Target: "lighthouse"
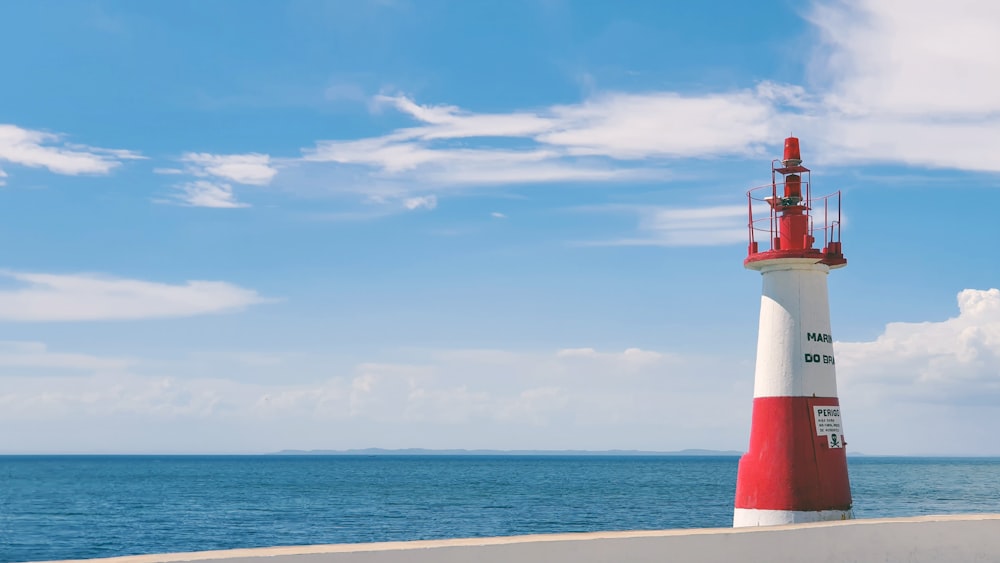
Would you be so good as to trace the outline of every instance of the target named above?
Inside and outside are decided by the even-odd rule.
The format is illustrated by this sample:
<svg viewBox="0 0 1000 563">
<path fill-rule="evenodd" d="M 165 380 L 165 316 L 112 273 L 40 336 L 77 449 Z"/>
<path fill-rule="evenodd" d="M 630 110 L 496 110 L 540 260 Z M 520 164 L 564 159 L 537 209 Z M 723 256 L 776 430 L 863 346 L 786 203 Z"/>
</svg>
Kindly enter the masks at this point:
<svg viewBox="0 0 1000 563">
<path fill-rule="evenodd" d="M 846 265 L 840 238 L 840 191 L 820 197 L 812 197 L 810 170 L 802 166 L 798 137 L 786 138 L 783 159 L 772 161 L 771 184 L 748 191 L 749 231 L 750 242 L 744 267 L 761 273 L 763 284 L 759 324 L 751 430 L 748 451 L 740 458 L 736 489 L 734 527 L 763 526 L 853 518 L 843 427 L 837 389 L 827 284 L 828 272 Z"/>
</svg>

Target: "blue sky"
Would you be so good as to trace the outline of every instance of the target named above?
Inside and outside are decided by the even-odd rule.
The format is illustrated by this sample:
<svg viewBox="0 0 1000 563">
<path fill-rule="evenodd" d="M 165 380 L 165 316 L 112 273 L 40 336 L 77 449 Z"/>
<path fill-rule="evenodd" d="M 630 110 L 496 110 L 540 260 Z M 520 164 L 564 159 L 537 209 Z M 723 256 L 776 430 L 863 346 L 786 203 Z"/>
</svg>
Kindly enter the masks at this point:
<svg viewBox="0 0 1000 563">
<path fill-rule="evenodd" d="M 361 0 L 350 2 L 40 2 L 0 5 L 0 49 L 6 53 L 0 97 L 0 387 L 0 452 L 253 452 L 292 448 L 376 447 L 602 449 L 744 448 L 748 437 L 760 279 L 743 268 L 745 190 L 769 181 L 769 164 L 790 131 L 799 136 L 816 192 L 844 191 L 846 268 L 829 277 L 845 427 L 855 452 L 1000 455 L 990 431 L 1000 411 L 1000 313 L 998 227 L 1000 152 L 1000 10 L 990 2 L 701 2 L 431 2 Z"/>
</svg>

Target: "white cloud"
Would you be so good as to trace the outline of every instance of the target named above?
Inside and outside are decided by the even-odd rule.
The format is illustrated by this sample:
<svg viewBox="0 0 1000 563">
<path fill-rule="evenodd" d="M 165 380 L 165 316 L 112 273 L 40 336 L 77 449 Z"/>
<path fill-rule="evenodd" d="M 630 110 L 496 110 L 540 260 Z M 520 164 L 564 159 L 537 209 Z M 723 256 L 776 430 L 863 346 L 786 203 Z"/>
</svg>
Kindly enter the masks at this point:
<svg viewBox="0 0 1000 563">
<path fill-rule="evenodd" d="M 733 384 L 724 380 L 734 369 L 721 369 L 718 360 L 677 356 L 633 348 L 617 352 L 585 348 L 546 352 L 514 352 L 498 350 L 410 351 L 408 361 L 367 363 L 308 382 L 291 383 L 282 377 L 271 377 L 266 384 L 205 377 L 139 375 L 143 364 L 131 366 L 131 371 L 97 372 L 90 376 L 7 375 L 0 390 L 0 419 L 12 424 L 31 421 L 24 433 L 0 435 L 0 451 L 38 451 L 40 443 L 49 451 L 266 451 L 287 448 L 415 447 L 517 448 L 629 448 L 666 449 L 742 442 L 744 433 L 738 423 L 749 417 L 750 382 Z M 295 367 L 282 361 L 274 369 L 283 373 Z M 710 412 L 698 406 L 710 400 L 717 410 Z"/>
<path fill-rule="evenodd" d="M 226 208 L 244 208 L 250 205 L 237 200 L 232 183 L 261 186 L 269 185 L 278 172 L 269 155 L 257 153 L 220 155 L 216 154 L 188 152 L 179 159 L 185 168 L 155 168 L 154 173 L 169 175 L 188 174 L 196 179 L 175 185 L 174 192 L 168 199 L 155 200 L 159 203 L 173 203 L 193 207 Z"/>
<path fill-rule="evenodd" d="M 995 33 L 1000 20 L 1000 5 L 990 0 L 956 0 L 945 3 L 935 0 L 854 0 L 817 2 L 808 20 L 820 30 L 824 45 L 820 61 L 824 72 L 832 74 L 833 80 L 825 102 L 848 114 L 891 114 L 921 117 L 925 115 L 983 117 L 1000 109 L 1000 34 Z"/>
<path fill-rule="evenodd" d="M 177 203 L 188 206 L 195 207 L 224 208 L 238 208 L 249 207 L 248 204 L 237 201 L 231 185 L 226 183 L 221 183 L 203 180 L 188 182 L 176 186 L 176 191 L 170 200 L 157 200 L 163 203 Z"/>
<path fill-rule="evenodd" d="M 0 419 L 28 431 L 0 435 L 0 451 L 38 451 L 38 443 L 53 451 L 267 451 L 288 448 L 421 447 L 444 448 L 636 449 L 744 448 L 750 421 L 753 367 L 751 358 L 706 357 L 636 348 L 614 350 L 580 347 L 543 351 L 476 349 L 400 351 L 377 361 L 342 367 L 328 360 L 268 353 L 262 362 L 200 357 L 195 370 L 173 363 L 174 374 L 152 375 L 149 362 L 54 352 L 35 342 L 0 343 Z M 845 426 L 852 451 L 873 454 L 999 454 L 994 422 L 1000 414 L 1000 289 L 961 291 L 957 317 L 935 322 L 888 324 L 884 334 L 869 342 L 837 342 L 835 346 Z M 309 375 L 288 380 L 287 373 Z"/>
<path fill-rule="evenodd" d="M 180 285 L 176 285 L 87 274 L 69 274 L 65 275 L 17 272 L 1 272 L 0 276 L 21 283 L 21 287 L 0 289 L 0 320 L 13 321 L 56 321 L 111 320 L 182 317 L 241 310 L 248 306 L 267 301 L 256 292 L 226 282 L 212 281 L 189 281 Z"/>
<path fill-rule="evenodd" d="M 853 419 L 850 423 L 862 452 L 879 444 L 882 451 L 901 454 L 934 453 L 973 454 L 987 452 L 997 453 L 993 433 L 996 418 L 1000 415 L 1000 289 L 966 289 L 958 294 L 959 315 L 943 321 L 887 324 L 883 334 L 871 342 L 837 342 L 835 347 L 843 406 Z"/>
<path fill-rule="evenodd" d="M 967 289 L 958 294 L 959 316 L 939 322 L 907 323 L 891 323 L 875 341 L 860 343 L 840 342 L 837 347 L 838 360 L 850 384 L 880 391 L 878 396 L 893 395 L 924 401 L 974 402 L 1000 399 L 1000 289 L 981 290 Z"/>
<path fill-rule="evenodd" d="M 142 158 L 139 154 L 132 151 L 98 148 L 64 142 L 62 135 L 26 129 L 10 124 L 0 124 L 0 160 L 18 165 L 36 168 L 45 168 L 54 173 L 65 175 L 96 174 L 106 174 L 121 165 L 123 161 Z"/>
<path fill-rule="evenodd" d="M 768 84 L 753 90 L 699 97 L 686 97 L 673 93 L 628 94 L 610 93 L 573 105 L 556 106 L 533 112 L 477 114 L 452 106 L 424 106 L 404 96 L 376 98 L 415 118 L 422 125 L 401 128 L 380 137 L 338 141 L 321 141 L 303 153 L 303 161 L 360 167 L 379 180 L 400 182 L 401 189 L 444 189 L 450 187 L 532 183 L 648 181 L 665 177 L 660 160 L 693 156 L 710 157 L 722 154 L 746 154 L 759 152 L 762 142 L 774 142 L 773 119 L 777 112 L 775 104 L 790 97 L 791 88 Z M 509 148 L 513 140 L 523 148 Z"/>
<path fill-rule="evenodd" d="M 417 189 L 435 188 L 440 189 L 458 185 L 470 186 L 577 181 L 603 181 L 642 177 L 641 172 L 628 169 L 616 169 L 605 164 L 568 159 L 557 152 L 537 149 L 519 151 L 497 148 L 451 148 L 431 146 L 422 141 L 390 135 L 381 138 L 352 141 L 319 141 L 315 148 L 306 151 L 304 157 L 305 162 L 330 162 L 345 165 L 360 165 L 369 169 L 373 177 L 385 180 L 397 180 L 403 187 L 410 180 Z"/>
<path fill-rule="evenodd" d="M 19 341 L 0 341 L 0 373 L 12 370 L 37 369 L 87 371 L 111 371 L 122 370 L 130 366 L 132 362 L 128 360 L 119 358 L 105 358 L 83 354 L 51 352 L 43 342 Z"/>
<path fill-rule="evenodd" d="M 705 246 L 733 244 L 746 241 L 748 236 L 748 208 L 743 205 L 731 205 L 681 208 L 662 206 L 607 205 L 581 208 L 581 210 L 599 212 L 625 212 L 638 216 L 638 236 L 581 242 L 581 246 Z"/>
<path fill-rule="evenodd" d="M 506 219 L 507 215 L 503 213 L 499 212 L 491 212 L 491 217 L 498 219 Z"/>
<path fill-rule="evenodd" d="M 824 162 L 894 162 L 913 165 L 1000 172 L 995 154 L 1000 150 L 1000 35 L 995 31 L 1000 25 L 1000 5 L 990 0 L 960 0 L 944 3 L 934 0 L 844 0 L 816 2 L 808 18 L 819 29 L 822 40 L 816 53 L 820 102 L 803 128 L 820 148 Z"/>
<path fill-rule="evenodd" d="M 740 91 L 700 96 L 684 96 L 671 92 L 641 94 L 607 93 L 579 104 L 553 107 L 551 112 L 558 118 L 558 126 L 536 138 L 544 144 L 563 148 L 570 154 L 598 155 L 621 159 L 709 157 L 725 154 L 741 155 L 759 153 L 765 144 L 774 144 L 781 134 L 773 101 L 759 91 Z"/>
<path fill-rule="evenodd" d="M 371 102 L 375 109 L 390 108 L 412 119 L 412 124 L 371 137 L 322 140 L 302 150 L 300 158 L 282 159 L 280 175 L 273 158 L 265 154 L 219 155 L 189 152 L 182 157 L 188 172 L 207 184 L 185 183 L 177 200 L 187 205 L 238 207 L 231 183 L 262 185 L 274 183 L 289 191 L 330 194 L 364 201 L 368 210 L 333 214 L 346 217 L 377 217 L 404 210 L 416 199 L 477 187 L 564 183 L 619 184 L 655 181 L 681 183 L 669 170 L 680 159 L 730 157 L 767 158 L 790 130 L 802 136 L 809 162 L 831 164 L 880 162 L 1000 172 L 1000 101 L 1000 39 L 991 30 L 1000 26 L 1000 9 L 991 1 L 960 0 L 947 6 L 935 1 L 825 0 L 815 2 L 807 17 L 819 31 L 812 68 L 819 69 L 810 87 L 765 81 L 739 89 L 694 94 L 675 91 L 593 91 L 580 102 L 483 114 L 450 104 L 421 103 L 406 95 L 376 95 Z M 643 215 L 637 233 L 614 242 L 627 245 L 729 244 L 744 241 L 735 228 L 707 230 L 674 227 L 677 217 L 662 220 L 653 213 Z M 334 98 L 356 98 L 360 92 L 354 85 L 333 83 L 329 94 Z"/>
<path fill-rule="evenodd" d="M 490 137 L 528 137 L 551 130 L 556 124 L 552 118 L 528 112 L 519 112 L 492 114 L 477 114 L 466 111 L 454 106 L 423 106 L 404 96 L 378 96 L 375 101 L 391 104 L 399 110 L 428 125 L 427 126 L 402 129 L 396 133 L 402 138 L 431 140 L 440 139 Z"/>
<path fill-rule="evenodd" d="M 180 160 L 189 167 L 189 171 L 195 175 L 201 177 L 210 176 L 242 184 L 255 185 L 266 185 L 270 183 L 278 171 L 273 165 L 269 155 L 257 153 L 221 155 L 204 153 L 185 153 Z"/>
<path fill-rule="evenodd" d="M 437 204 L 437 198 L 433 195 L 429 196 L 422 196 L 405 199 L 403 204 L 406 209 L 411 210 L 422 209 L 420 208 L 431 210 L 436 208 Z"/>
</svg>

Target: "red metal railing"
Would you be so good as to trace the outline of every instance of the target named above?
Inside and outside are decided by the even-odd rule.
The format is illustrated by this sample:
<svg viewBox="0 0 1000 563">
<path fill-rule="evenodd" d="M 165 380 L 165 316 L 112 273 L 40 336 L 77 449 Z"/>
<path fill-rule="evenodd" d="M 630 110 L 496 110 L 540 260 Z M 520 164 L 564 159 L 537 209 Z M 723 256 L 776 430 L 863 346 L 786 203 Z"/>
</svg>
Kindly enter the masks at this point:
<svg viewBox="0 0 1000 563">
<path fill-rule="evenodd" d="M 749 255 L 770 250 L 776 250 L 774 240 L 780 237 L 779 226 L 779 213 L 771 202 L 781 202 L 784 194 L 784 182 L 772 182 L 772 184 L 754 188 L 748 191 L 748 207 Z M 811 197 L 811 182 L 805 179 L 801 181 L 803 198 L 799 205 L 804 207 L 809 218 L 808 234 L 813 237 L 816 243 L 822 242 L 822 247 L 816 250 L 825 250 L 830 247 L 830 243 L 841 243 L 841 191 L 815 198 Z M 767 248 L 762 248 L 761 241 L 767 241 Z"/>
</svg>

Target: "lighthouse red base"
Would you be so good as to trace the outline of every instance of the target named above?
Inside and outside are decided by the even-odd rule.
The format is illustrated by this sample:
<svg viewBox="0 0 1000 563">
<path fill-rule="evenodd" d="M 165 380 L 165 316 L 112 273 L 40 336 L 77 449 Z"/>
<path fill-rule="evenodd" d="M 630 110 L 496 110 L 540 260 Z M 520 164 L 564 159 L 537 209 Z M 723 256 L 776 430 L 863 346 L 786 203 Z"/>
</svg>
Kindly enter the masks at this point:
<svg viewBox="0 0 1000 563">
<path fill-rule="evenodd" d="M 751 437 L 748 450 L 739 463 L 735 505 L 736 509 L 749 509 L 803 512 L 850 511 L 852 502 L 842 435 L 823 433 L 824 429 L 816 427 L 817 407 L 831 407 L 839 409 L 838 398 L 792 397 L 761 397 L 754 399 Z M 831 440 L 839 440 L 831 448 Z"/>
</svg>

